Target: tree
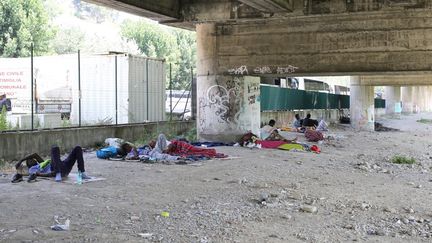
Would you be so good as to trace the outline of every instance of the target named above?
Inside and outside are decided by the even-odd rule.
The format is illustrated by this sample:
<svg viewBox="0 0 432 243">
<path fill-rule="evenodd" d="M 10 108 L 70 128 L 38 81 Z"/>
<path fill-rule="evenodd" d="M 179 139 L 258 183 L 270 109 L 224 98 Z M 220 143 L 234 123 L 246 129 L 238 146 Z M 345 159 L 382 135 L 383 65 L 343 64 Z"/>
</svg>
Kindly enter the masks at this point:
<svg viewBox="0 0 432 243">
<path fill-rule="evenodd" d="M 73 5 L 75 9 L 75 16 L 81 19 L 92 19 L 98 23 L 102 23 L 106 21 L 107 20 L 115 21 L 118 17 L 118 12 L 110 9 L 93 4 L 87 3 L 80 0 L 73 0 Z"/>
<path fill-rule="evenodd" d="M 192 77 L 191 76 L 191 68 L 195 74 L 196 64 L 196 35 L 194 32 L 183 30 L 174 30 L 177 38 L 177 42 L 178 50 L 180 51 L 180 55 L 176 63 L 178 65 L 177 70 L 174 76 L 175 83 L 173 83 L 173 89 L 190 89 L 189 85 L 191 82 Z"/>
<path fill-rule="evenodd" d="M 65 54 L 76 53 L 83 45 L 83 44 L 85 37 L 85 33 L 80 29 L 77 27 L 71 27 L 69 28 L 63 28 L 58 30 L 56 37 L 53 41 L 53 48 L 56 54 Z"/>
<path fill-rule="evenodd" d="M 196 50 L 195 33 L 189 31 L 172 28 L 152 23 L 148 21 L 126 21 L 122 26 L 122 35 L 127 39 L 135 41 L 142 54 L 151 57 L 164 58 L 167 62 L 172 64 L 173 89 L 188 89 L 191 81 L 191 77 L 190 73 L 191 67 L 195 69 L 196 61 Z"/>
<path fill-rule="evenodd" d="M 122 35 L 129 39 L 133 40 L 137 43 L 138 47 L 143 54 L 149 57 L 165 58 L 169 61 L 174 61 L 178 55 L 178 50 L 176 50 L 176 38 L 170 30 L 151 23 L 147 21 L 140 21 L 136 22 L 130 21 L 126 21 L 122 26 Z"/>
<path fill-rule="evenodd" d="M 50 52 L 50 40 L 54 34 L 54 30 L 49 23 L 49 18 L 46 12 L 42 0 L 0 0 L 0 56 L 5 57 L 25 57 L 30 55 L 31 42 L 34 44 L 34 52 L 36 56 Z"/>
<path fill-rule="evenodd" d="M 0 115 L 0 131 L 2 131 L 9 130 L 10 128 L 8 124 L 7 119 L 6 106 L 4 106 L 1 108 Z"/>
</svg>

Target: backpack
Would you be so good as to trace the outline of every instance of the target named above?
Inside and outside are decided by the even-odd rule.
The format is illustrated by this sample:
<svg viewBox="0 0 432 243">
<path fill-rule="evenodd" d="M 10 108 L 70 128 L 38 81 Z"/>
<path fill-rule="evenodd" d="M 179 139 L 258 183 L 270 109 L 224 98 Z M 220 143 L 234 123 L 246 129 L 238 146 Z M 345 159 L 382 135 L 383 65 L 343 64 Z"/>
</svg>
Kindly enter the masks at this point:
<svg viewBox="0 0 432 243">
<path fill-rule="evenodd" d="M 117 156 L 117 148 L 113 146 L 109 146 L 96 151 L 96 156 L 101 159 L 106 159 L 111 158 Z"/>
</svg>

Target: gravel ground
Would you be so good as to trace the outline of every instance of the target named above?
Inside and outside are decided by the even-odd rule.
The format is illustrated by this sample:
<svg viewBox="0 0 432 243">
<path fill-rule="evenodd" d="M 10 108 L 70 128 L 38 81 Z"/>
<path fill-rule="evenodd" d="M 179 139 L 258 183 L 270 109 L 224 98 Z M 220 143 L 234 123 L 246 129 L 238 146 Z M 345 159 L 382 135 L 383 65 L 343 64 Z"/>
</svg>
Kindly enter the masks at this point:
<svg viewBox="0 0 432 243">
<path fill-rule="evenodd" d="M 94 152 L 85 154 L 87 171 L 91 175 L 108 178 L 107 180 L 80 185 L 54 182 L 40 179 L 35 183 L 22 182 L 17 184 L 10 184 L 10 173 L 0 175 L 0 241 L 5 242 L 237 242 L 345 242 L 349 241 L 372 242 L 431 242 L 432 230 L 432 175 L 432 125 L 416 123 L 419 118 L 432 118 L 432 114 L 422 114 L 382 120 L 383 124 L 402 129 L 398 132 L 356 132 L 344 127 L 335 128 L 329 135 L 333 135 L 333 139 L 320 144 L 322 154 L 262 149 L 251 149 L 235 147 L 217 147 L 218 152 L 229 154 L 233 159 L 206 161 L 192 165 L 170 165 L 98 160 Z M 393 155 L 403 155 L 416 158 L 417 163 L 413 165 L 398 165 L 390 162 Z M 62 222 L 69 217 L 71 223 L 69 231 L 52 231 L 49 227 L 55 223 L 54 217 Z M 169 217 L 162 216 L 161 212 L 169 212 Z"/>
</svg>

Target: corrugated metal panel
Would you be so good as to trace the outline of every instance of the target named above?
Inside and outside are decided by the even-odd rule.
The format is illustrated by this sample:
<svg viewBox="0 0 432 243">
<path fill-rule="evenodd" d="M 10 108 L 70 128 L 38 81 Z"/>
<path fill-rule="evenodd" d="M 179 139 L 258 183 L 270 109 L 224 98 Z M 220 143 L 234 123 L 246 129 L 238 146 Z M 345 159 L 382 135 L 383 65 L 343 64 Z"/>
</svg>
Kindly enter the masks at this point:
<svg viewBox="0 0 432 243">
<path fill-rule="evenodd" d="M 164 120 L 165 114 L 165 80 L 164 67 L 164 63 L 158 60 L 148 60 L 148 68 L 149 72 L 148 76 L 149 80 L 149 100 L 148 98 L 149 106 L 149 121 L 160 121 Z"/>
<path fill-rule="evenodd" d="M 345 109 L 349 108 L 349 96 L 309 91 L 275 87 L 261 85 L 261 111 L 291 110 L 316 109 Z M 376 101 L 375 103 L 377 108 L 384 106 L 385 108 L 385 101 Z"/>
<path fill-rule="evenodd" d="M 165 72 L 163 60 L 135 56 L 129 55 L 129 122 L 158 121 L 164 120 L 165 116 L 164 100 L 165 90 Z"/>
<path fill-rule="evenodd" d="M 114 56 L 84 56 L 81 60 L 81 120 L 83 125 L 87 125 L 99 123 L 104 123 L 115 124 L 115 77 L 114 66 L 115 68 Z M 77 112 L 78 100 L 74 100 L 73 106 L 75 111 Z M 71 118 L 76 121 L 78 113 L 73 113 Z M 121 92 L 118 97 L 120 101 L 123 94 Z"/>
<path fill-rule="evenodd" d="M 146 119 L 145 115 L 146 113 L 145 101 L 146 99 L 146 72 L 145 59 L 133 56 L 129 56 L 129 99 L 128 112 L 129 122 L 144 122 Z"/>
<path fill-rule="evenodd" d="M 385 99 L 383 99 L 375 98 L 374 103 L 375 108 L 386 108 L 386 104 Z"/>
</svg>

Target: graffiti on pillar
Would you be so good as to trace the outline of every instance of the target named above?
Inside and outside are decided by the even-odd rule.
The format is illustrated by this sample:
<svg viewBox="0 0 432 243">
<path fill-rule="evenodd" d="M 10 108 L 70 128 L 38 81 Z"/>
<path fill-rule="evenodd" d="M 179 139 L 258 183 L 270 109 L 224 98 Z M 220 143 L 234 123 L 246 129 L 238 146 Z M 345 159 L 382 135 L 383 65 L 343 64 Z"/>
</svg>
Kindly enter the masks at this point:
<svg viewBox="0 0 432 243">
<path fill-rule="evenodd" d="M 248 75 L 249 73 L 247 66 L 243 66 L 245 65 L 238 67 L 237 68 L 233 68 L 228 70 L 228 73 L 234 75 Z"/>
<path fill-rule="evenodd" d="M 260 121 L 259 117 L 260 99 L 260 95 L 259 78 L 254 77 L 232 76 L 225 76 L 216 81 L 212 84 L 199 91 L 200 95 L 198 112 L 200 117 L 199 122 L 199 132 L 205 134 L 211 134 L 230 133 L 240 133 L 249 130 L 253 128 L 255 132 L 259 131 L 259 125 Z"/>
<path fill-rule="evenodd" d="M 242 96 L 239 83 L 238 78 L 234 78 L 238 80 L 233 80 L 233 82 L 227 82 L 227 86 L 218 85 L 214 85 L 208 88 L 206 96 L 208 105 L 211 109 L 215 111 L 215 114 L 219 123 L 226 123 L 230 124 L 234 126 L 238 123 L 238 118 L 240 114 L 240 110 L 241 100 Z"/>
<path fill-rule="evenodd" d="M 249 105 L 254 104 L 255 104 L 256 100 L 256 95 L 251 95 L 253 96 L 249 96 L 248 99 Z"/>
<path fill-rule="evenodd" d="M 260 91 L 260 84 L 258 83 L 248 83 L 247 86 L 247 92 L 248 94 L 258 92 L 256 91 Z"/>
<path fill-rule="evenodd" d="M 205 97 L 201 97 L 198 99 L 199 109 L 199 113 L 202 117 L 205 113 L 205 109 L 207 106 Z M 199 127 L 204 127 L 205 125 L 206 119 L 205 121 L 205 116 L 200 119 L 198 119 L 199 123 Z"/>
</svg>

